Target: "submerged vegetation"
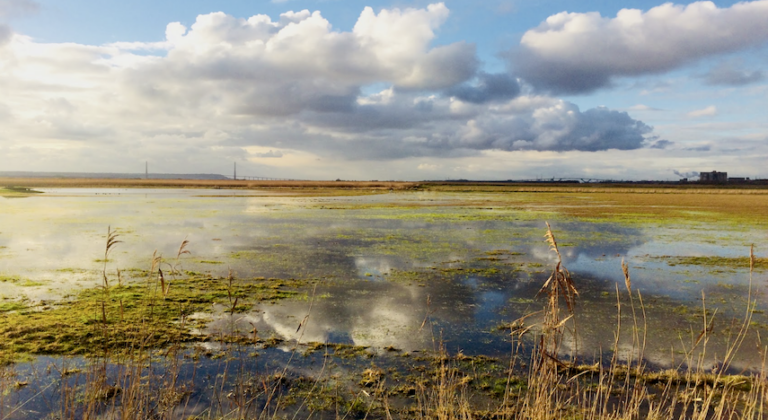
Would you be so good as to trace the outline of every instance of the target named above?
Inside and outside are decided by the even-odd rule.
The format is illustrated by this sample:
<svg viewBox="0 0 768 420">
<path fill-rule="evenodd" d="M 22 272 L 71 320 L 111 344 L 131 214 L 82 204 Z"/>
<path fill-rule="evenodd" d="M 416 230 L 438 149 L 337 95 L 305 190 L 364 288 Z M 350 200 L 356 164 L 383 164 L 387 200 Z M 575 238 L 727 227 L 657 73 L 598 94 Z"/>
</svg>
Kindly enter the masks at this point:
<svg viewBox="0 0 768 420">
<path fill-rule="evenodd" d="M 751 266 L 749 257 L 731 257 L 709 256 L 658 256 L 652 258 L 666 262 L 669 266 L 682 265 L 691 265 L 708 267 L 727 268 L 742 268 Z M 763 270 L 768 268 L 768 258 L 754 258 L 751 262 L 754 269 L 759 269 Z"/>
<path fill-rule="evenodd" d="M 46 375 L 63 393 L 52 413 L 75 418 L 166 418 L 235 419 L 292 416 L 308 417 L 317 412 L 343 417 L 442 419 L 492 418 L 497 419 L 703 419 L 760 418 L 768 403 L 768 382 L 763 374 L 739 375 L 727 374 L 751 322 L 753 302 L 749 297 L 745 319 L 735 328 L 730 346 L 716 367 L 706 366 L 704 356 L 714 328 L 713 314 L 703 308 L 702 330 L 692 339 L 679 368 L 660 371 L 648 368 L 643 355 L 648 337 L 646 306 L 639 291 L 633 289 L 628 265 L 622 263 L 625 292 L 616 291 L 617 312 L 616 341 L 607 358 L 583 365 L 563 348 L 564 342 L 576 340 L 578 287 L 564 263 L 554 233 L 548 227 L 545 238 L 555 257 L 555 265 L 536 299 L 523 299 L 527 304 L 542 301 L 542 310 L 527 314 L 503 327 L 509 334 L 512 351 L 508 360 L 452 353 L 438 340 L 435 349 L 416 355 L 390 347 L 381 350 L 341 343 L 304 342 L 301 336 L 311 318 L 315 292 L 307 296 L 307 314 L 299 323 L 288 357 L 262 372 L 253 364 L 258 355 L 283 342 L 279 337 L 260 338 L 257 328 L 205 334 L 205 318 L 198 315 L 217 312 L 233 321 L 240 313 L 252 311 L 257 303 L 299 296 L 307 281 L 255 278 L 215 277 L 181 269 L 188 241 L 183 241 L 174 259 L 167 260 L 154 254 L 148 271 L 133 270 L 125 277 L 118 269 L 113 277 L 107 268 L 110 253 L 119 242 L 117 233 L 108 231 L 102 286 L 86 289 L 52 305 L 11 302 L 0 304 L 0 354 L 3 361 L 0 404 L 4 418 L 15 418 L 22 407 L 4 402 L 9 396 L 25 393 L 30 383 L 17 381 L 12 361 L 36 355 L 85 355 L 75 366 L 60 365 Z M 213 364 L 219 372 L 214 387 L 196 391 L 194 371 Z M 298 374 L 290 369 L 295 356 L 303 359 L 321 356 L 323 368 L 312 374 Z M 448 268 L 431 270 L 435 280 L 465 272 L 483 275 L 488 269 Z M 521 253 L 495 249 L 484 253 L 489 257 L 519 258 Z M 428 306 L 422 328 L 436 329 Z M 620 324 L 626 304 L 631 314 L 629 327 Z M 759 262 L 752 253 L 745 261 L 752 270 Z M 624 327 L 629 329 L 630 343 L 621 342 Z M 407 277 L 408 273 L 394 274 L 393 279 Z"/>
<path fill-rule="evenodd" d="M 558 191 L 519 191 L 516 196 L 478 195 L 481 187 L 469 186 L 467 200 L 456 186 L 448 192 L 459 197 L 446 212 L 440 204 L 384 203 L 307 202 L 304 206 L 323 213 L 315 223 L 300 227 L 309 231 L 334 219 L 333 235 L 319 235 L 292 242 L 286 239 L 298 226 L 265 214 L 257 247 L 249 237 L 215 255 L 189 255 L 187 238 L 170 259 L 153 254 L 143 269 L 118 270 L 124 238 L 109 228 L 105 248 L 99 254 L 98 269 L 56 268 L 57 275 L 93 277 L 97 285 L 88 284 L 57 300 L 2 297 L 0 306 L 0 420 L 39 417 L 57 418 L 250 419 L 282 418 L 473 419 L 760 419 L 768 408 L 768 386 L 764 369 L 738 363 L 739 350 L 745 347 L 764 360 L 767 351 L 761 341 L 745 341 L 766 317 L 756 305 L 760 290 L 753 293 L 751 276 L 765 268 L 765 260 L 751 253 L 746 257 L 648 256 L 644 259 L 674 265 L 728 268 L 728 276 L 749 276 L 749 282 L 699 286 L 694 273 L 682 275 L 682 286 L 706 291 L 696 304 L 641 294 L 632 261 L 620 261 L 615 247 L 641 231 L 610 230 L 608 222 L 629 226 L 647 222 L 657 226 L 685 219 L 694 226 L 710 212 L 682 191 L 671 192 L 669 202 L 634 192 L 580 191 L 585 204 L 566 203 Z M 432 347 L 418 351 L 368 343 L 351 333 L 334 335 L 334 321 L 368 325 L 361 315 L 327 298 L 350 288 L 351 278 L 375 285 L 343 296 L 381 295 L 393 285 L 404 293 L 391 299 L 423 299 L 416 322 L 399 312 L 401 307 L 370 304 L 370 316 L 388 333 L 399 326 L 387 323 L 400 317 L 411 324 L 405 334 L 431 336 Z M 507 354 L 490 356 L 464 349 L 441 315 L 489 317 L 488 330 L 469 333 L 477 349 L 494 339 L 504 343 Z M 585 256 L 623 283 L 614 289 L 567 270 L 585 243 L 597 250 Z M 670 329 L 681 343 L 666 366 L 650 351 L 660 327 Z M 604 224 L 594 230 L 542 231 L 539 219 L 555 214 L 563 224 L 578 219 Z M 274 309 L 288 304 L 301 308 L 272 331 L 259 331 L 255 317 L 275 317 Z M 611 323 L 613 341 L 590 352 L 581 339 Z M 45 284 L 33 276 L 2 275 L 0 285 L 44 289 Z M 345 222 L 354 217 L 364 217 L 375 226 L 365 231 Z M 711 307 L 713 302 L 727 299 L 741 314 Z M 717 223 L 734 224 L 746 214 L 734 211 Z M 423 226 L 460 226 L 438 236 Z M 227 268 L 231 262 L 240 271 L 268 277 L 239 276 Z M 458 295 L 441 295 L 448 284 L 458 284 Z M 472 293 L 497 306 L 481 307 L 479 299 L 461 299 Z M 591 313 L 582 307 L 600 304 L 609 310 Z M 321 318 L 320 310 L 339 311 L 338 318 Z M 213 240 L 217 246 L 227 241 L 222 228 Z M 505 318 L 503 324 L 485 313 L 492 309 Z M 313 323 L 322 323 L 323 337 L 312 333 Z M 716 341 L 726 340 L 725 351 L 712 349 Z M 418 187 L 427 195 L 444 187 Z M 698 239 L 714 235 L 703 227 Z M 515 244 L 537 243 L 524 249 Z M 396 264 L 405 255 L 409 264 Z M 500 220 L 512 227 L 501 229 Z"/>
</svg>

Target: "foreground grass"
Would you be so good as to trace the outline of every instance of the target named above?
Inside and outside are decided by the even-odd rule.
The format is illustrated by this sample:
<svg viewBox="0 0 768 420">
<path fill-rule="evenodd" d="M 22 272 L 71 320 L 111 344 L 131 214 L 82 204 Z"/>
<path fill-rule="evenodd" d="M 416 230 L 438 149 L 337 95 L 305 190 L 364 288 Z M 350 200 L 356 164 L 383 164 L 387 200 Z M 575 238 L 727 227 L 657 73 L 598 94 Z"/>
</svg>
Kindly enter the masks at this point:
<svg viewBox="0 0 768 420">
<path fill-rule="evenodd" d="M 538 323 L 527 316 L 508 324 L 512 350 L 508 361 L 448 353 L 443 345 L 424 355 L 406 355 L 395 349 L 384 349 L 404 362 L 405 372 L 377 365 L 368 349 L 341 344 L 302 343 L 300 334 L 283 368 L 261 370 L 252 362 L 267 343 L 235 332 L 211 337 L 196 335 L 192 314 L 210 312 L 215 304 L 231 315 L 250 310 L 256 302 L 296 296 L 297 281 L 221 278 L 179 271 L 171 261 L 164 272 L 154 267 L 126 284 L 105 274 L 109 251 L 117 241 L 113 233 L 108 233 L 103 286 L 83 291 L 55 307 L 7 307 L 0 325 L 0 347 L 7 362 L 24 355 L 87 355 L 85 367 L 60 370 L 52 383 L 61 391 L 51 412 L 57 418 L 255 419 L 260 418 L 308 418 L 315 415 L 334 418 L 471 419 L 702 419 L 759 419 L 768 407 L 768 383 L 764 374 L 729 375 L 729 366 L 750 325 L 752 300 L 749 296 L 744 320 L 734 323 L 732 344 L 717 367 L 702 364 L 713 325 L 706 308 L 702 308 L 703 322 L 686 351 L 684 365 L 662 372 L 647 368 L 643 354 L 648 337 L 642 296 L 632 288 L 628 266 L 622 264 L 626 291 L 617 293 L 616 341 L 607 358 L 592 365 L 581 365 L 562 356 L 562 343 L 569 338 L 577 286 L 562 262 L 554 233 L 547 231 L 547 241 L 557 257 L 552 273 L 542 288 Z M 14 380 L 12 366 L 0 372 L 0 418 L 5 419 L 3 397 L 24 391 L 28 384 Z M 294 355 L 320 355 L 323 367 L 318 371 L 290 369 Z M 201 379 L 188 372 L 219 359 L 220 370 Z M 313 299 L 309 298 L 307 316 L 298 322 L 298 335 L 311 317 Z M 364 361 L 352 367 L 333 365 L 342 357 Z M 623 328 L 631 330 L 631 343 L 618 342 Z M 621 325 L 622 311 L 633 313 L 630 326 Z M 204 393 L 204 409 L 196 409 L 193 397 L 201 398 Z M 759 261 L 752 255 L 744 261 L 753 269 Z M 216 344 L 215 351 L 191 342 Z M 619 353 L 635 355 L 628 360 L 619 359 Z M 11 414 L 18 412 L 21 405 L 10 405 Z M 422 327 L 430 325 L 428 312 Z M 756 349 L 765 357 L 765 348 Z M 176 259 L 183 253 L 183 242 Z"/>
</svg>

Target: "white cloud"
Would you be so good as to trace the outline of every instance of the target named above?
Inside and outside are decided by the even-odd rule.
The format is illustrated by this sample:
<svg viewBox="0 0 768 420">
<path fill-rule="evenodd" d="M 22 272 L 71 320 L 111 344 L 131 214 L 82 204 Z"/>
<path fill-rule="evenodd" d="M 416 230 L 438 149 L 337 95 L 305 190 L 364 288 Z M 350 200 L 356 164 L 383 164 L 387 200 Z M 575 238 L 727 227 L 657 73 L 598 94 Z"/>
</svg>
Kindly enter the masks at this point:
<svg viewBox="0 0 768 420">
<path fill-rule="evenodd" d="M 524 33 L 513 64 L 527 81 L 539 87 L 557 92 L 578 93 L 587 92 L 610 85 L 612 78 L 619 76 L 633 76 L 665 72 L 702 58 L 736 51 L 768 41 L 768 0 L 737 3 L 727 8 L 719 8 L 711 1 L 699 1 L 684 6 L 667 3 L 644 12 L 636 9 L 621 9 L 614 18 L 603 17 L 598 12 L 582 13 L 563 12 L 549 17 L 538 27 Z"/>
<path fill-rule="evenodd" d="M 364 10 L 352 32 L 336 31 L 319 12 L 302 11 L 283 13 L 277 21 L 261 14 L 243 19 L 220 13 L 202 15 L 188 28 L 175 21 L 166 27 L 166 39 L 154 43 L 122 42 L 98 46 L 69 43 L 45 44 L 16 34 L 0 50 L 0 90 L 9 109 L 1 115 L 3 147 L 0 166 L 59 170 L 91 168 L 95 171 L 128 170 L 134 163 L 147 161 L 166 172 L 202 172 L 231 167 L 231 161 L 254 162 L 255 167 L 299 170 L 307 174 L 332 173 L 338 177 L 338 159 L 388 161 L 391 168 L 404 161 L 403 173 L 419 173 L 419 164 L 439 165 L 431 161 L 409 162 L 426 157 L 455 159 L 479 156 L 490 151 L 591 151 L 644 148 L 650 127 L 624 113 L 601 108 L 582 111 L 570 102 L 548 96 L 523 93 L 519 81 L 509 76 L 478 72 L 475 48 L 463 42 L 433 47 L 437 31 L 450 12 L 440 3 L 421 9 Z M 383 86 L 378 93 L 362 94 L 372 86 Z M 472 171 L 483 171 L 485 166 L 473 162 Z"/>
<path fill-rule="evenodd" d="M 695 110 L 687 113 L 686 115 L 689 117 L 694 118 L 714 116 L 718 113 L 716 106 L 712 105 L 703 109 Z"/>
<path fill-rule="evenodd" d="M 165 65 L 185 65 L 198 75 L 215 80 L 228 77 L 235 77 L 255 83 L 270 84 L 286 80 L 304 80 L 318 90 L 326 81 L 343 91 L 345 87 L 375 82 L 388 81 L 399 87 L 419 89 L 448 87 L 472 77 L 476 67 L 475 46 L 458 43 L 432 48 L 428 45 L 435 37 L 434 31 L 448 16 L 448 9 L 440 2 L 425 9 L 383 10 L 377 15 L 370 7 L 365 9 L 351 32 L 335 32 L 328 21 L 318 12 L 301 11 L 284 13 L 276 23 L 263 14 L 246 19 L 239 19 L 220 12 L 199 16 L 189 30 L 177 23 L 168 25 L 167 35 L 170 51 Z"/>
</svg>

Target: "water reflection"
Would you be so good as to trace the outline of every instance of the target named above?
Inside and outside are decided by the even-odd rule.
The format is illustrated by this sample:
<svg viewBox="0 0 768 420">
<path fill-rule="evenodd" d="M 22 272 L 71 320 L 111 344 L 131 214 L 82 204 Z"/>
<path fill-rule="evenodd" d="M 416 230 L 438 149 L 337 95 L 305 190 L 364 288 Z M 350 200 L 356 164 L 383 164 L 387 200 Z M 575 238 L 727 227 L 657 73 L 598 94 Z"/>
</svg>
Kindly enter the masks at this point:
<svg viewBox="0 0 768 420">
<path fill-rule="evenodd" d="M 108 269 L 147 269 L 153 250 L 174 258 L 180 242 L 187 237 L 192 255 L 183 259 L 183 269 L 224 277 L 230 268 L 239 276 L 309 279 L 318 283 L 308 323 L 297 329 L 309 309 L 309 301 L 291 300 L 257 306 L 250 313 L 231 316 L 220 308 L 207 328 L 208 333 L 237 330 L 319 342 L 343 342 L 376 347 L 392 346 L 409 351 L 430 348 L 441 338 L 451 350 L 497 355 L 509 353 L 509 335 L 499 327 L 542 306 L 535 298 L 555 259 L 543 240 L 544 222 L 531 219 L 528 208 L 517 206 L 491 210 L 448 206 L 466 198 L 445 194 L 400 193 L 357 197 L 277 197 L 252 191 L 126 190 L 58 190 L 28 200 L 5 201 L 0 209 L 0 274 L 4 280 L 0 294 L 7 298 L 56 299 L 75 289 L 98 284 L 107 225 L 118 228 L 123 242 L 114 250 Z M 625 258 L 630 263 L 634 288 L 643 291 L 652 339 L 644 355 L 659 366 L 674 363 L 669 355 L 682 350 L 680 337 L 700 323 L 690 309 L 675 309 L 698 305 L 702 289 L 727 319 L 742 309 L 747 277 L 744 268 L 720 275 L 694 267 L 671 267 L 646 255 L 745 255 L 741 240 L 724 240 L 716 245 L 701 239 L 703 235 L 727 236 L 727 232 L 694 232 L 681 241 L 681 228 L 629 227 L 608 223 L 578 222 L 546 213 L 558 237 L 566 266 L 571 270 L 582 296 L 577 315 L 579 340 L 567 342 L 565 351 L 594 357 L 612 346 L 616 322 L 615 283 L 622 280 L 620 261 Z M 747 356 L 740 358 L 740 367 L 752 367 L 755 361 Z M 712 353 L 712 363 L 725 348 L 720 344 Z M 765 296 L 759 295 L 759 310 L 766 306 Z M 765 315 L 757 314 L 757 322 L 766 323 Z M 631 340 L 621 342 L 627 352 Z"/>
</svg>

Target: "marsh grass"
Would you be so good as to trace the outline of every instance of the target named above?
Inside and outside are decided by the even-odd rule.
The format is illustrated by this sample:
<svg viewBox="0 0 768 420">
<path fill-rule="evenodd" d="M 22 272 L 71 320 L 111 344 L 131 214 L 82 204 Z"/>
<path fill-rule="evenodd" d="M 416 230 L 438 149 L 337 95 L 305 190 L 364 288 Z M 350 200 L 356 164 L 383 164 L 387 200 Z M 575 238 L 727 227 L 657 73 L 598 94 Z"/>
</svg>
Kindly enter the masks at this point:
<svg viewBox="0 0 768 420">
<path fill-rule="evenodd" d="M 19 197 L 25 197 L 30 196 L 36 194 L 42 194 L 42 192 L 27 187 L 13 186 L 7 186 L 3 187 L 0 187 L 0 197 L 12 198 Z"/>
<path fill-rule="evenodd" d="M 759 348 L 764 361 L 760 372 L 743 375 L 727 374 L 737 352 L 745 340 L 753 311 L 752 278 L 757 260 L 751 247 L 749 256 L 750 284 L 745 315 L 728 338 L 729 346 L 717 365 L 711 366 L 706 363 L 707 345 L 714 333 L 714 315 L 707 317 L 706 298 L 702 292 L 702 323 L 700 332 L 693 334 L 684 354 L 684 361 L 675 368 L 660 372 L 648 369 L 643 358 L 644 350 L 648 339 L 645 309 L 640 292 L 632 290 L 631 277 L 628 265 L 622 261 L 621 266 L 632 319 L 631 350 L 626 358 L 620 358 L 620 338 L 622 327 L 622 292 L 616 287 L 617 320 L 614 344 L 609 361 L 599 360 L 594 365 L 578 365 L 575 360 L 563 361 L 557 356 L 564 336 L 576 333 L 563 328 L 572 317 L 577 290 L 567 270 L 563 266 L 555 237 L 547 223 L 546 241 L 556 256 L 556 266 L 541 290 L 545 300 L 541 325 L 525 325 L 530 315 L 511 323 L 514 351 L 502 404 L 490 412 L 479 411 L 472 405 L 467 393 L 466 380 L 449 380 L 441 373 L 426 402 L 420 402 L 421 418 L 440 419 L 498 418 L 509 419 L 588 419 L 592 420 L 657 419 L 763 419 L 768 407 L 768 384 L 765 367 L 766 347 Z M 530 356 L 524 387 L 512 392 L 514 361 L 521 360 L 516 352 L 524 344 L 522 337 L 528 334 L 535 334 L 534 349 Z M 567 315 L 561 316 L 563 309 Z"/>
<path fill-rule="evenodd" d="M 749 265 L 752 271 L 759 269 L 763 270 L 768 269 L 768 258 L 742 257 L 699 256 L 668 256 L 658 256 L 650 257 L 651 259 L 664 261 L 670 266 L 682 265 L 711 267 L 720 268 L 742 268 Z"/>
<path fill-rule="evenodd" d="M 753 271 L 758 262 L 750 249 L 750 290 L 743 319 L 734 323 L 727 350 L 714 367 L 707 362 L 708 345 L 715 333 L 715 312 L 711 314 L 702 293 L 701 324 L 691 333 L 680 364 L 663 372 L 648 368 L 643 356 L 648 339 L 645 305 L 641 293 L 633 288 L 629 266 L 622 261 L 624 291 L 616 286 L 616 326 L 613 347 L 590 365 L 575 358 L 578 353 L 575 309 L 579 294 L 577 284 L 563 263 L 555 234 L 548 223 L 545 239 L 556 259 L 552 270 L 539 292 L 542 309 L 510 323 L 510 359 L 496 377 L 478 369 L 489 361 L 450 353 L 435 332 L 435 354 L 418 357 L 425 365 L 400 382 L 373 361 L 354 375 L 353 385 L 333 361 L 347 349 L 339 344 L 311 343 L 304 347 L 323 352 L 320 371 L 303 377 L 292 370 L 311 317 L 316 292 L 309 296 L 307 314 L 299 321 L 287 360 L 280 369 L 254 368 L 258 349 L 271 345 L 256 330 L 240 331 L 242 303 L 285 293 L 261 280 L 256 282 L 237 279 L 231 269 L 226 278 L 185 278 L 183 264 L 189 243 L 185 238 L 171 261 L 154 252 L 143 282 L 123 282 L 117 269 L 111 279 L 107 264 L 109 253 L 119 242 L 115 233 L 108 228 L 101 288 L 82 293 L 72 304 L 79 310 L 46 320 L 47 313 L 6 314 L 12 321 L 0 333 L 17 344 L 3 347 L 3 352 L 42 354 L 87 354 L 85 361 L 73 367 L 67 359 L 51 365 L 54 380 L 33 390 L 17 379 L 13 364 L 0 368 L 0 420 L 31 417 L 23 415 L 29 401 L 45 397 L 50 419 L 239 419 L 356 418 L 462 420 L 486 418 L 523 420 L 762 419 L 768 404 L 768 384 L 764 371 L 739 375 L 730 374 L 732 364 L 747 335 L 755 305 L 751 288 Z M 222 305 L 229 326 L 208 340 L 218 351 L 190 345 L 189 315 L 214 303 Z M 431 303 L 428 299 L 422 328 L 433 328 Z M 201 356 L 217 362 L 203 375 L 198 373 Z M 355 349 L 354 358 L 372 357 L 365 349 Z M 630 331 L 629 351 L 621 340 L 627 327 Z M 61 334 L 52 334 L 48 325 L 61 329 Z M 23 400 L 11 398 L 27 391 Z M 567 352 L 563 345 L 566 341 L 572 345 Z M 630 323 L 623 322 L 628 310 Z"/>
<path fill-rule="evenodd" d="M 383 181 L 321 181 L 281 180 L 263 181 L 171 179 L 118 179 L 96 178 L 0 178 L 0 182 L 17 186 L 12 188 L 18 190 L 26 190 L 32 187 L 65 188 L 192 188 L 263 189 L 283 190 L 296 191 L 306 191 L 316 195 L 318 190 L 402 190 L 414 188 L 420 184 L 413 182 Z"/>
</svg>

